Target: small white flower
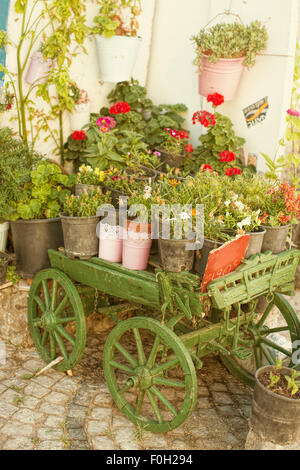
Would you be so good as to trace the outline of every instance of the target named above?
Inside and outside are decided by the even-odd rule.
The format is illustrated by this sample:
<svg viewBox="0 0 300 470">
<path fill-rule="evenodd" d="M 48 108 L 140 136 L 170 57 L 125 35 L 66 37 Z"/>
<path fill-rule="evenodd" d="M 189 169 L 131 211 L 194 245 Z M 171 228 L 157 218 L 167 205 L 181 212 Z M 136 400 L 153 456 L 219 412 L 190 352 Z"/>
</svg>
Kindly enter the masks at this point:
<svg viewBox="0 0 300 470">
<path fill-rule="evenodd" d="M 151 193 L 145 193 L 143 197 L 144 199 L 148 199 L 151 198 Z"/>
<path fill-rule="evenodd" d="M 236 225 L 241 229 L 245 226 L 250 226 L 251 224 L 251 216 L 248 217 L 244 219 L 239 223 Z"/>
<path fill-rule="evenodd" d="M 151 186 L 146 186 L 144 190 L 146 193 L 147 191 L 147 193 L 152 191 L 152 190 Z"/>
<path fill-rule="evenodd" d="M 235 203 L 237 207 L 240 211 L 241 212 L 244 210 L 245 206 L 241 201 L 236 201 Z"/>
<path fill-rule="evenodd" d="M 223 204 L 227 207 L 230 207 L 228 206 L 232 203 L 230 202 L 232 201 L 228 200 Z"/>
<path fill-rule="evenodd" d="M 233 197 L 233 201 L 237 201 L 239 197 L 236 193 Z"/>
<path fill-rule="evenodd" d="M 191 218 L 190 215 L 185 212 L 183 212 L 179 214 L 179 216 L 181 219 L 182 220 L 187 220 Z"/>
</svg>

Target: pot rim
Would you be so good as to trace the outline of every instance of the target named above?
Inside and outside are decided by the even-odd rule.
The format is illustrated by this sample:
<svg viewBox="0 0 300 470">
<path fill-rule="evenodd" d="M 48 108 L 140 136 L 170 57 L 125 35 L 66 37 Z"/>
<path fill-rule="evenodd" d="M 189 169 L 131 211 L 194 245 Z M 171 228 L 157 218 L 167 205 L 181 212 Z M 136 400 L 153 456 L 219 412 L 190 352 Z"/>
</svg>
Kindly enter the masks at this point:
<svg viewBox="0 0 300 470">
<path fill-rule="evenodd" d="M 233 58 L 220 58 L 219 57 L 218 62 L 212 63 L 210 61 L 211 65 L 216 65 L 219 61 L 228 62 L 240 62 L 245 60 L 246 56 L 241 56 L 243 57 Z M 208 59 L 210 56 L 203 54 L 203 58 Z"/>
<path fill-rule="evenodd" d="M 251 232 L 247 232 L 246 235 L 255 235 L 253 236 L 261 235 L 266 233 L 266 228 L 265 230 L 263 226 L 260 226 L 258 230 L 259 231 Z"/>
<path fill-rule="evenodd" d="M 255 374 L 256 384 L 258 386 L 265 392 L 269 395 L 275 397 L 276 397 L 284 401 L 292 403 L 299 403 L 300 405 L 300 399 L 294 399 L 286 397 L 283 396 L 275 393 L 270 390 L 269 390 L 261 383 L 259 379 L 259 375 L 264 371 L 268 370 L 269 369 L 273 369 L 274 371 L 275 365 L 270 365 L 268 366 L 264 366 L 258 369 Z M 291 370 L 292 369 L 286 367 L 282 367 L 281 371 L 286 371 L 288 374 Z"/>
<path fill-rule="evenodd" d="M 12 225 L 13 224 L 22 224 L 45 223 L 52 223 L 60 221 L 60 217 L 56 217 L 58 218 L 40 219 L 33 219 L 29 220 L 19 219 L 14 221 L 10 221 Z"/>
<path fill-rule="evenodd" d="M 108 40 L 114 38 L 119 38 L 125 40 L 137 40 L 142 41 L 142 37 L 140 36 L 128 36 L 114 35 L 109 38 L 105 38 L 103 35 L 99 34 L 95 34 L 96 39 L 101 38 Z"/>
<path fill-rule="evenodd" d="M 283 225 L 279 226 L 276 226 L 272 227 L 274 226 L 263 225 L 262 223 L 261 227 L 269 230 L 278 230 L 285 229 L 290 227 L 290 224 Z"/>
<path fill-rule="evenodd" d="M 101 216 L 81 216 L 83 217 L 77 216 L 78 217 L 70 216 L 66 215 L 66 213 L 60 213 L 59 215 L 60 219 L 64 219 L 71 220 L 71 219 L 76 220 L 82 220 L 86 219 L 90 220 L 95 219 L 99 219 L 100 221 Z"/>
</svg>

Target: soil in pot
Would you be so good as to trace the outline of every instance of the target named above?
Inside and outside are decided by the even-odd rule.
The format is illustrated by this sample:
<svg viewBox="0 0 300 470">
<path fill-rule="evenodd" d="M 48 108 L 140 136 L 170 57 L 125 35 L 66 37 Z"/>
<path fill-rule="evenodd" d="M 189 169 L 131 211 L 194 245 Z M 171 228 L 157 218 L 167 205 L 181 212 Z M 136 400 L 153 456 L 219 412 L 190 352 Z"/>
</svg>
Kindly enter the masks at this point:
<svg viewBox="0 0 300 470">
<path fill-rule="evenodd" d="M 262 225 L 261 227 L 267 231 L 264 237 L 262 248 L 262 252 L 270 251 L 274 254 L 280 253 L 286 250 L 287 238 L 289 233 L 290 227 L 289 225 L 279 227 L 275 227 L 267 226 Z"/>
<path fill-rule="evenodd" d="M 7 268 L 8 264 L 8 258 L 6 254 L 1 252 L 0 253 L 0 285 L 4 283 L 5 283 L 6 279 Z"/>
<path fill-rule="evenodd" d="M 195 240 L 167 240 L 160 238 L 158 242 L 159 250 L 159 255 L 161 266 L 165 271 L 172 272 L 176 273 L 184 271 L 190 271 L 193 269 L 195 252 L 196 251 L 187 249 L 187 246 L 193 244 Z"/>
<path fill-rule="evenodd" d="M 97 226 L 100 221 L 100 217 L 96 216 L 92 217 L 69 217 L 65 214 L 60 214 L 62 225 L 65 251 L 67 256 L 71 258 L 88 259 L 98 254 L 98 249 Z"/>
<path fill-rule="evenodd" d="M 16 256 L 17 269 L 21 276 L 26 279 L 32 279 L 39 271 L 50 267 L 50 262 L 48 256 L 48 249 L 56 250 L 64 245 L 61 222 L 59 218 L 54 219 L 28 220 L 20 220 L 11 222 L 14 249 Z"/>
<path fill-rule="evenodd" d="M 266 230 L 262 228 L 261 228 L 256 232 L 249 233 L 250 237 L 249 244 L 245 255 L 245 259 L 249 259 L 252 256 L 261 253 L 265 234 L 266 234 Z"/>
<path fill-rule="evenodd" d="M 185 155 L 178 155 L 166 152 L 163 148 L 158 147 L 157 150 L 161 154 L 160 158 L 163 164 L 162 170 L 167 171 L 167 165 L 171 168 L 179 168 L 181 167 L 184 156 Z"/>
<path fill-rule="evenodd" d="M 288 368 L 284 367 L 279 371 L 275 371 L 275 366 L 267 366 L 260 369 L 256 372 L 256 382 L 255 386 L 250 419 L 250 425 L 254 432 L 262 438 L 270 442 L 281 445 L 287 445 L 300 440 L 300 401 L 299 396 L 292 398 L 285 395 L 286 385 L 281 381 L 283 380 L 287 383 L 285 378 L 280 380 L 280 385 L 276 384 L 274 391 L 278 385 L 278 393 L 274 393 L 273 388 L 269 391 L 263 383 L 270 384 L 270 372 L 286 376 L 291 376 L 292 370 Z"/>
</svg>

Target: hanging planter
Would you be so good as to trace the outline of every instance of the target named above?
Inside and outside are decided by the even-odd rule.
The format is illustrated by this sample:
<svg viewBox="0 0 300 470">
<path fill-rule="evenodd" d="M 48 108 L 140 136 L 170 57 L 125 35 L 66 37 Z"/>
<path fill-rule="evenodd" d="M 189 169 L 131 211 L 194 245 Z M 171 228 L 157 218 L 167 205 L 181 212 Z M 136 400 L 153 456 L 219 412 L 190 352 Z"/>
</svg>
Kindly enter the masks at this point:
<svg viewBox="0 0 300 470">
<path fill-rule="evenodd" d="M 206 28 L 212 21 L 205 27 L 200 30 L 199 34 L 192 37 L 196 47 L 197 55 L 194 63 L 198 67 L 199 73 L 199 94 L 205 97 L 216 92 L 223 95 L 225 101 L 229 101 L 235 98 L 244 67 L 250 68 L 255 65 L 256 56 L 266 48 L 268 36 L 266 27 L 258 21 L 254 21 L 249 25 L 244 25 L 239 16 L 226 11 L 216 16 L 232 15 L 237 21 L 233 23 L 222 23 L 216 24 L 208 29 Z"/>
<path fill-rule="evenodd" d="M 9 228 L 9 222 L 4 222 L 0 220 L 0 252 L 5 252 L 7 243 L 7 240 Z"/>
<path fill-rule="evenodd" d="M 202 60 L 201 69 L 199 72 L 199 94 L 205 97 L 216 92 L 217 92 L 224 96 L 224 101 L 230 101 L 235 98 L 242 75 L 244 69 L 243 64 L 245 57 L 233 59 L 221 59 L 215 63 L 210 63 L 207 57 L 203 57 Z"/>
<path fill-rule="evenodd" d="M 38 85 L 46 82 L 49 76 L 50 71 L 54 66 L 54 61 L 51 59 L 44 60 L 41 51 L 36 51 L 32 55 L 28 69 L 26 74 L 25 81 L 29 84 L 33 84 Z"/>
<path fill-rule="evenodd" d="M 100 80 L 104 82 L 118 83 L 124 81 L 130 81 L 136 61 L 141 42 L 141 37 L 114 36 L 108 38 L 98 35 L 95 36 L 98 60 L 100 71 Z"/>
</svg>

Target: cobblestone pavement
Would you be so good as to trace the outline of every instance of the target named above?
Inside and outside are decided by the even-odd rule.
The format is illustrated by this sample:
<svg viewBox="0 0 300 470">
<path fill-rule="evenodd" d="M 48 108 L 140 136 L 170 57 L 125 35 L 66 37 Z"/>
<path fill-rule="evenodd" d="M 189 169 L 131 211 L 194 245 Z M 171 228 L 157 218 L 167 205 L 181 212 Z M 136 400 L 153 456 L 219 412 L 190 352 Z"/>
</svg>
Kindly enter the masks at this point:
<svg viewBox="0 0 300 470">
<path fill-rule="evenodd" d="M 138 429 L 124 417 L 114 405 L 104 381 L 101 364 L 101 347 L 104 343 L 104 334 L 88 337 L 87 347 L 81 363 L 73 370 L 73 377 L 51 370 L 36 378 L 30 376 L 45 365 L 34 349 L 22 350 L 7 346 L 7 360 L 5 366 L 0 368 L 0 450 L 23 449 L 51 450 L 76 449 L 114 450 L 165 449 L 173 450 L 194 449 L 243 449 L 248 431 L 248 420 L 252 394 L 251 389 L 240 383 L 229 374 L 217 358 L 211 357 L 205 358 L 203 370 L 197 372 L 199 389 L 197 405 L 191 417 L 180 428 L 163 435 L 155 435 Z"/>
</svg>

